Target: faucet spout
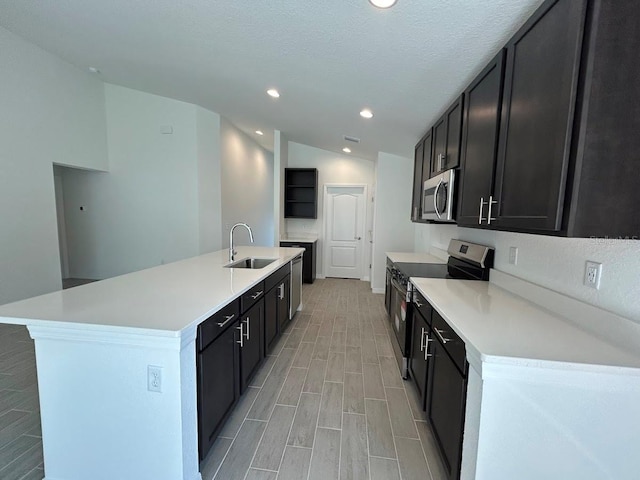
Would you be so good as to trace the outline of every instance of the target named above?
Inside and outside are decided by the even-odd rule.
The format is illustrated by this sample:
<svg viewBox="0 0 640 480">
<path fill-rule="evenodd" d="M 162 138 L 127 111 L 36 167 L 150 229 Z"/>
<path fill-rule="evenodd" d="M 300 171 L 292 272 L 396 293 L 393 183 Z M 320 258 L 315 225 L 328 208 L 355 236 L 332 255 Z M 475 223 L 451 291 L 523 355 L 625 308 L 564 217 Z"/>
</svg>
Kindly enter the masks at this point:
<svg viewBox="0 0 640 480">
<path fill-rule="evenodd" d="M 234 231 L 236 227 L 241 226 L 245 227 L 248 231 L 251 243 L 254 243 L 254 239 L 252 231 L 248 224 L 244 223 L 237 223 L 230 229 L 229 246 L 230 244 L 229 251 L 229 261 L 233 261 L 235 256 L 237 252 L 234 247 L 233 236 Z"/>
</svg>

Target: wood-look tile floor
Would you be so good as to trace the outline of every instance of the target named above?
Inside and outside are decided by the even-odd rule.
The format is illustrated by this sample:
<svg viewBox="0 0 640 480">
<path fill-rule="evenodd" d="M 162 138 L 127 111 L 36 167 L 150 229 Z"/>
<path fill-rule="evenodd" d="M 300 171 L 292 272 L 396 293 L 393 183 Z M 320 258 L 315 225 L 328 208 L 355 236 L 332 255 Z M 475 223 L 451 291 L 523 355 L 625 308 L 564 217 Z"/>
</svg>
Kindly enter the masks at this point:
<svg viewBox="0 0 640 480">
<path fill-rule="evenodd" d="M 221 432 L 202 468 L 202 480 L 309 479 L 440 480 L 445 478 L 431 434 L 417 405 L 413 386 L 400 378 L 389 340 L 382 295 L 371 294 L 369 283 L 353 280 L 327 279 L 303 286 L 303 312 L 299 312 L 255 377 Z M 34 346 L 25 327 L 0 324 L 0 480 L 41 480 L 44 476 Z"/>
<path fill-rule="evenodd" d="M 34 345 L 27 331 L 26 327 L 0 324 L 0 480 L 42 480 L 44 476 L 43 465 L 41 432 L 36 373 Z"/>
<path fill-rule="evenodd" d="M 202 467 L 202 480 L 267 480 L 271 479 L 314 480 L 360 480 L 442 480 L 446 479 L 431 433 L 417 404 L 413 386 L 401 379 L 387 332 L 384 296 L 371 294 L 369 283 L 343 279 L 325 279 L 303 287 L 303 311 L 298 313 L 253 380 L 225 425 Z"/>
</svg>

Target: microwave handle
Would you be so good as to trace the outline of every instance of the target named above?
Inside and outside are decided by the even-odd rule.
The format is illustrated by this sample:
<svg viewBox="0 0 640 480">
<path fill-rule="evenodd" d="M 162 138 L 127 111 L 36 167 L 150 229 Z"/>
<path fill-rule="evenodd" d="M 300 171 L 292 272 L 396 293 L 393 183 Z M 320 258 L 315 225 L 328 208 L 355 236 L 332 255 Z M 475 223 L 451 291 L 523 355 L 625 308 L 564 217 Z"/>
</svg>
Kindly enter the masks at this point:
<svg viewBox="0 0 640 480">
<path fill-rule="evenodd" d="M 438 209 L 437 204 L 437 198 L 438 192 L 441 186 L 444 182 L 445 181 L 441 179 L 437 186 L 436 187 L 434 193 L 433 201 L 434 205 L 434 210 L 438 218 L 441 219 L 441 214 Z"/>
</svg>

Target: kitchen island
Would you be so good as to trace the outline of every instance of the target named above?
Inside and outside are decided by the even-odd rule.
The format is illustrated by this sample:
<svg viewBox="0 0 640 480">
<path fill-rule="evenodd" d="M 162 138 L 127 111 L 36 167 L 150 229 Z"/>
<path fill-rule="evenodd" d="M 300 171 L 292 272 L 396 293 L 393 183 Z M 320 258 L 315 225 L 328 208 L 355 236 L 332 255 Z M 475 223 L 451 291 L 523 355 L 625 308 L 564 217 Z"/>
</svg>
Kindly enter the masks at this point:
<svg viewBox="0 0 640 480">
<path fill-rule="evenodd" d="M 490 282 L 413 278 L 412 282 L 433 308 L 464 343 L 469 366 L 462 457 L 461 480 L 536 480 L 540 479 L 621 480 L 637 478 L 640 467 L 638 432 L 640 423 L 640 324 L 498 271 L 492 269 Z"/>
<path fill-rule="evenodd" d="M 46 478 L 50 480 L 135 479 L 200 480 L 197 427 L 196 337 L 199 324 L 303 252 L 301 248 L 238 247 L 236 258 L 255 257 L 274 259 L 272 263 L 260 269 L 224 268 L 229 263 L 228 249 L 62 291 L 0 306 L 0 323 L 25 324 L 35 344 Z M 149 388 L 149 367 L 161 372 L 160 393 Z"/>
</svg>

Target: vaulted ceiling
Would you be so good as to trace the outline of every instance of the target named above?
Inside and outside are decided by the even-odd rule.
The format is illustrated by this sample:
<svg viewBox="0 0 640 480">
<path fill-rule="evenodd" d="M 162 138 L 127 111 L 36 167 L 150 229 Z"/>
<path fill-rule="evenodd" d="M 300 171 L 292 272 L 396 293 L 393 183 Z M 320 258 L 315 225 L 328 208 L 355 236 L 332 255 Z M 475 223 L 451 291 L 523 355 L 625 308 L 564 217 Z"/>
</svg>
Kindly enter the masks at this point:
<svg viewBox="0 0 640 480">
<path fill-rule="evenodd" d="M 103 81 L 201 105 L 226 117 L 268 149 L 272 149 L 273 129 L 281 130 L 290 140 L 337 152 L 349 145 L 356 156 L 375 160 L 378 150 L 411 158 L 413 146 L 426 129 L 527 18 L 543 0 L 401 0 L 390 10 L 379 10 L 364 0 L 5 0 L 0 3 L 1 26 L 84 70 L 96 66 Z M 282 95 L 277 101 L 266 95 L 267 88 L 276 87 Z M 358 114 L 366 106 L 376 115 L 367 121 Z M 343 134 L 362 139 L 358 146 L 343 141 Z M 258 128 L 266 133 L 262 138 L 254 133 Z"/>
</svg>

